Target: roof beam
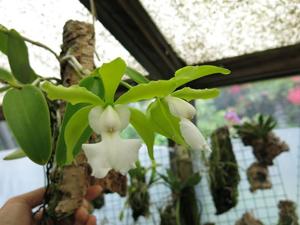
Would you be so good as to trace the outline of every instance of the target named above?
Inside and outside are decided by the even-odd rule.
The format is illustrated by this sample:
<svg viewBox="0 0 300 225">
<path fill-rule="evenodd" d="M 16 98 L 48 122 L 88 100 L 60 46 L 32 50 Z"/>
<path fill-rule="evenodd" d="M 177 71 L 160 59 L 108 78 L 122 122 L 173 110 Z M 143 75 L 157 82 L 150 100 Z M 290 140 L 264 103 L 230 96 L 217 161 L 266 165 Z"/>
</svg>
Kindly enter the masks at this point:
<svg viewBox="0 0 300 225">
<path fill-rule="evenodd" d="M 95 1 L 95 5 L 98 19 L 112 34 L 139 62 L 149 73 L 152 79 L 169 79 L 177 69 L 185 66 L 184 61 L 177 56 L 175 52 L 167 42 L 154 23 L 139 1 L 135 0 L 102 0 L 100 1 Z M 80 0 L 81 3 L 90 10 L 90 0 Z"/>
<path fill-rule="evenodd" d="M 202 78 L 187 85 L 194 88 L 206 88 L 226 86 L 230 85 L 243 83 L 264 80 L 274 78 L 278 78 L 293 75 L 300 72 L 300 44 L 295 44 L 295 45 L 263 51 L 225 59 L 204 63 L 207 64 L 219 66 L 230 69 L 232 72 L 229 76 L 219 75 L 213 75 Z"/>
</svg>

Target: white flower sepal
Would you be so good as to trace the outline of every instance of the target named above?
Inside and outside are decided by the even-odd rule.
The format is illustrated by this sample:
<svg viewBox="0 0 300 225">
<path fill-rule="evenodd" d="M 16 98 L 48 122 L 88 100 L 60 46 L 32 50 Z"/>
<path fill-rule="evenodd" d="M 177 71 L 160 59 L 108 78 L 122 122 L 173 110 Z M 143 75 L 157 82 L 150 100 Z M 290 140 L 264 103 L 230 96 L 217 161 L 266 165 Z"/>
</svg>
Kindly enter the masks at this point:
<svg viewBox="0 0 300 225">
<path fill-rule="evenodd" d="M 166 96 L 165 99 L 168 105 L 171 114 L 180 118 L 192 119 L 195 115 L 196 114 L 196 110 L 194 106 L 186 101 L 181 99 L 177 97 L 170 96 Z"/>
<path fill-rule="evenodd" d="M 103 136 L 103 140 L 101 142 L 93 144 L 83 144 L 82 147 L 85 153 L 89 163 L 93 170 L 92 175 L 98 178 L 102 178 L 106 176 L 108 172 L 112 169 L 118 171 L 123 174 L 126 174 L 130 169 L 134 167 L 134 163 L 138 160 L 138 151 L 142 145 L 140 139 L 132 139 L 124 140 L 120 137 L 118 132 L 114 132 Z"/>
<path fill-rule="evenodd" d="M 185 141 L 192 149 L 197 150 L 206 150 L 210 152 L 211 152 L 211 150 L 208 144 L 200 131 L 190 120 L 183 118 L 182 117 L 179 123 L 181 133 Z"/>
</svg>

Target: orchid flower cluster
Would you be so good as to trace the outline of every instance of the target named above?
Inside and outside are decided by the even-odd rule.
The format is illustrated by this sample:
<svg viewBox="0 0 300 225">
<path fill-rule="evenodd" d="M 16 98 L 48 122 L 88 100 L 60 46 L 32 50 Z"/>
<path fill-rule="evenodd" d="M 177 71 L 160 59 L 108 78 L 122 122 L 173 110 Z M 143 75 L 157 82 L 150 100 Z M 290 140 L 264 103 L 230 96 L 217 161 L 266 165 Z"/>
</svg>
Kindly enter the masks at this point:
<svg viewBox="0 0 300 225">
<path fill-rule="evenodd" d="M 49 99 L 54 100 L 61 99 L 69 102 L 66 114 L 70 108 L 81 105 L 81 107 L 70 111 L 76 111 L 62 124 L 61 137 L 66 146 L 65 157 L 58 157 L 57 161 L 62 164 L 70 164 L 82 146 L 95 177 L 102 178 L 112 169 L 124 174 L 133 167 L 138 159 L 139 150 L 142 145 L 142 141 L 138 139 L 122 139 L 119 133 L 131 123 L 147 146 L 150 158 L 154 159 L 153 153 L 154 137 L 155 133 L 159 133 L 173 140 L 177 143 L 196 150 L 211 150 L 198 128 L 190 121 L 196 115 L 196 110 L 193 105 L 188 102 L 194 99 L 204 99 L 216 97 L 219 93 L 218 89 L 209 89 L 199 90 L 186 87 L 180 89 L 179 87 L 191 81 L 210 74 L 216 73 L 229 74 L 228 69 L 212 66 L 188 66 L 178 70 L 172 78 L 168 80 L 150 81 L 136 73 L 132 78 L 137 82 L 136 86 L 125 85 L 129 89 L 115 100 L 115 94 L 127 69 L 126 63 L 122 59 L 118 58 L 111 62 L 104 64 L 85 79 L 93 79 L 98 81 L 98 93 L 87 86 L 81 84 L 69 87 L 57 86 L 49 82 L 44 82 L 41 87 L 46 92 Z M 146 113 L 134 108 L 130 107 L 130 103 L 155 99 L 149 106 Z M 85 144 L 88 135 L 84 134 L 88 130 L 101 135 L 101 143 Z M 56 154 L 61 155 L 58 147 Z"/>
</svg>

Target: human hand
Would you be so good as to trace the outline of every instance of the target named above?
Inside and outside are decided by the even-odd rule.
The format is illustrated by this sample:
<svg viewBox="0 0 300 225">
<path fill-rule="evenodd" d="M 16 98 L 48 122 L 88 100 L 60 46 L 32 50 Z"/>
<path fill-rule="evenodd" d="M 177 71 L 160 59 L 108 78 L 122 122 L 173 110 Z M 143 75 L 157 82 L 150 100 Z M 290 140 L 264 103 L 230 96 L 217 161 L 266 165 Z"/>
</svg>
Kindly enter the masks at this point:
<svg viewBox="0 0 300 225">
<path fill-rule="evenodd" d="M 38 224 L 42 217 L 42 213 L 38 213 L 35 217 L 32 217 L 32 209 L 38 205 L 42 204 L 45 191 L 45 188 L 41 188 L 34 191 L 18 196 L 12 198 L 7 201 L 0 210 L 0 225 L 33 225 Z M 99 185 L 95 185 L 88 188 L 87 192 L 86 199 L 81 207 L 76 211 L 75 216 L 75 225 L 96 225 L 96 220 L 95 216 L 88 214 L 88 208 L 89 206 L 87 201 L 93 200 L 97 197 L 102 193 L 102 189 Z"/>
</svg>

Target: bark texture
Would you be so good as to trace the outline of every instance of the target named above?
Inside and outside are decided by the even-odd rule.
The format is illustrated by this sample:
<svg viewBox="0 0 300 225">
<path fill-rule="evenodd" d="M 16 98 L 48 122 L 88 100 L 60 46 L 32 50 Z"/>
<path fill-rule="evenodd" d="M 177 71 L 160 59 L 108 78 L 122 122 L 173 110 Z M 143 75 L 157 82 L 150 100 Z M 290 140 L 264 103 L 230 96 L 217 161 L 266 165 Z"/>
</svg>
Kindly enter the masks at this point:
<svg viewBox="0 0 300 225">
<path fill-rule="evenodd" d="M 106 192 L 116 192 L 122 195 L 126 195 L 126 177 L 114 171 L 110 171 L 106 177 L 98 180 L 91 176 L 91 169 L 82 150 L 76 157 L 73 164 L 62 167 L 56 167 L 52 173 L 51 177 L 50 194 L 49 193 L 50 199 L 48 205 L 48 212 L 54 224 L 74 224 L 74 220 L 73 215 L 76 209 L 81 206 L 88 187 L 92 184 L 99 183 Z M 70 20 L 65 24 L 63 32 L 63 40 L 61 58 L 70 55 L 74 56 L 84 69 L 90 71 L 95 68 L 93 56 L 95 49 L 95 43 L 93 26 L 90 24 L 82 22 Z M 78 83 L 80 79 L 78 75 L 78 71 L 75 71 L 68 61 L 63 60 L 61 64 L 61 73 L 62 81 L 64 86 L 70 86 Z M 62 103 L 59 110 L 63 116 L 65 108 L 65 104 Z M 91 142 L 95 142 L 96 136 L 92 135 Z"/>
</svg>

